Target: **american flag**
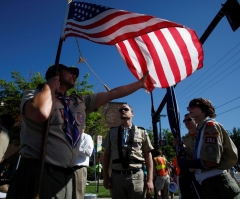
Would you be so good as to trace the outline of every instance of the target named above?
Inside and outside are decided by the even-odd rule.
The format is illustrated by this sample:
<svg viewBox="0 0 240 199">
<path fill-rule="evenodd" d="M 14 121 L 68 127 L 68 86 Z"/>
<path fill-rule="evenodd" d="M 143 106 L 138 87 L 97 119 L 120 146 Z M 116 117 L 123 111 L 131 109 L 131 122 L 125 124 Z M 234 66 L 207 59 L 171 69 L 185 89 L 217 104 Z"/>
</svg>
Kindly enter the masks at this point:
<svg viewBox="0 0 240 199">
<path fill-rule="evenodd" d="M 147 70 L 150 72 L 147 80 L 148 90 L 151 91 L 156 87 L 166 88 L 174 85 L 186 78 L 203 65 L 203 51 L 202 46 L 194 30 L 192 30 L 180 24 L 148 15 L 129 12 L 94 4 L 82 2 L 70 2 L 68 12 L 62 31 L 62 39 L 72 36 L 87 39 L 93 42 L 109 45 L 115 45 L 130 70 L 137 79 L 140 79 Z"/>
</svg>

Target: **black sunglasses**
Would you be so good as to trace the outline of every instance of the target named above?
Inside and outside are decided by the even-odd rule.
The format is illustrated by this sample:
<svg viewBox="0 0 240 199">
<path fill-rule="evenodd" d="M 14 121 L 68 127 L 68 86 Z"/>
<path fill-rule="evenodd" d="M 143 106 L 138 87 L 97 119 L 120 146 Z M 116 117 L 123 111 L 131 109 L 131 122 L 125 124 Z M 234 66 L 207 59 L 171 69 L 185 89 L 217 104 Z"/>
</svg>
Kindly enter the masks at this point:
<svg viewBox="0 0 240 199">
<path fill-rule="evenodd" d="M 188 122 L 195 120 L 192 118 L 187 118 L 189 119 L 184 119 L 183 122 L 184 124 L 186 121 L 190 121 Z"/>
<path fill-rule="evenodd" d="M 124 110 L 126 112 L 130 111 L 129 110 L 129 108 L 121 108 L 118 110 L 120 113 Z"/>
</svg>

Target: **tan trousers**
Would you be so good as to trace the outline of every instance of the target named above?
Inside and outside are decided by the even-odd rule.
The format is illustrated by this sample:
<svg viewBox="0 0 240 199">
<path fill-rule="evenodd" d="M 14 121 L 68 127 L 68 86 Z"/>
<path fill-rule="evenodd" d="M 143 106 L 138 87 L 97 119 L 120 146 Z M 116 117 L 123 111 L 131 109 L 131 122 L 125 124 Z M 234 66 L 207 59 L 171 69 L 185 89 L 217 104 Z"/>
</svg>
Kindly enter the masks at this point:
<svg viewBox="0 0 240 199">
<path fill-rule="evenodd" d="M 144 175 L 142 170 L 140 171 L 139 171 L 135 174 L 128 175 L 124 175 L 113 173 L 111 174 L 112 182 L 113 188 L 112 186 L 111 193 L 112 199 L 144 199 L 143 186 L 144 188 Z"/>
<path fill-rule="evenodd" d="M 79 169 L 78 168 L 75 172 L 74 170 L 73 187 L 73 192 L 72 199 L 84 199 L 84 197 L 86 190 L 87 173 L 87 167 L 83 167 Z"/>
</svg>

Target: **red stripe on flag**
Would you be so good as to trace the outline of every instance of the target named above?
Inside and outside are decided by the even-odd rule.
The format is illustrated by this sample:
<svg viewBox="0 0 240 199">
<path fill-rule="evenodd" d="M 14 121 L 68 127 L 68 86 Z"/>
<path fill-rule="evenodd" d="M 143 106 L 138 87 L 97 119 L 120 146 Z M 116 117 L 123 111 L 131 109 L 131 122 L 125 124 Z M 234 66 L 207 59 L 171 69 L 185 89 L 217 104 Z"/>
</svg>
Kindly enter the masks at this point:
<svg viewBox="0 0 240 199">
<path fill-rule="evenodd" d="M 176 58 L 173 53 L 173 51 L 169 45 L 165 37 L 161 31 L 162 30 L 157 30 L 159 31 L 155 31 L 155 35 L 156 35 L 163 48 L 168 60 L 171 70 L 173 74 L 175 83 L 181 81 L 181 76 L 176 59 Z M 168 87 L 169 86 L 169 82 L 168 85 L 164 85 L 164 87 Z"/>
<path fill-rule="evenodd" d="M 203 67 L 204 52 L 203 52 L 201 43 L 196 34 L 195 31 L 187 28 L 186 29 L 190 34 L 194 45 L 198 52 L 198 61 L 199 61 L 197 69 L 199 69 Z"/>
<path fill-rule="evenodd" d="M 173 27 L 168 29 L 172 35 L 181 52 L 181 57 L 182 55 L 185 65 L 185 66 L 187 77 L 193 73 L 193 69 L 191 63 L 191 59 L 190 52 L 189 52 L 185 42 L 184 41 L 182 37 L 179 32 L 178 32 L 176 28 Z"/>
<path fill-rule="evenodd" d="M 152 41 L 149 37 L 148 34 L 144 34 L 146 35 L 142 35 L 141 37 L 146 45 L 149 52 L 151 56 L 152 60 L 153 61 L 155 70 L 158 77 L 158 79 L 162 87 L 166 87 L 168 86 L 168 82 L 164 72 L 163 67 L 160 61 L 160 58 L 156 50 L 154 45 L 153 45 Z"/>
<path fill-rule="evenodd" d="M 145 74 L 148 70 L 146 61 L 144 58 L 144 54 L 143 56 L 142 52 L 137 43 L 134 39 L 130 39 L 126 41 L 125 42 L 128 42 L 129 46 L 127 47 L 124 42 L 122 42 L 120 42 L 117 44 L 120 49 L 119 49 L 124 57 L 126 63 L 129 69 L 136 78 L 139 79 L 138 73 L 136 68 L 133 62 L 132 61 L 130 53 L 129 55 L 130 50 L 134 51 L 135 55 L 136 56 L 132 55 L 132 56 L 137 57 L 137 61 L 138 61 L 141 68 L 142 74 Z M 146 83 L 148 88 L 148 91 L 151 92 L 154 88 L 150 75 L 149 77 L 148 75 Z"/>
</svg>

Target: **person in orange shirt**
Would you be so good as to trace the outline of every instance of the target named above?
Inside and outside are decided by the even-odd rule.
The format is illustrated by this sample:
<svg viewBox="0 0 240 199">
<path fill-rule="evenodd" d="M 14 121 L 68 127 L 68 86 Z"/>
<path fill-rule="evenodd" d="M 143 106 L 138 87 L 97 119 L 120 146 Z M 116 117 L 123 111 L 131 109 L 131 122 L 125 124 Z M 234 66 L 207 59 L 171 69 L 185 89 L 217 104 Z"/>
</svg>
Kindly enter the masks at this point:
<svg viewBox="0 0 240 199">
<path fill-rule="evenodd" d="M 155 157 L 153 163 L 154 161 L 155 170 L 154 168 L 155 179 L 154 183 L 156 192 L 157 194 L 157 199 L 161 199 L 161 191 L 163 191 L 163 197 L 164 199 L 168 199 L 169 197 L 168 186 L 170 183 L 170 177 L 168 171 L 168 167 L 172 167 L 171 166 L 163 155 L 161 150 L 156 150 L 156 154 L 157 156 Z"/>
</svg>

